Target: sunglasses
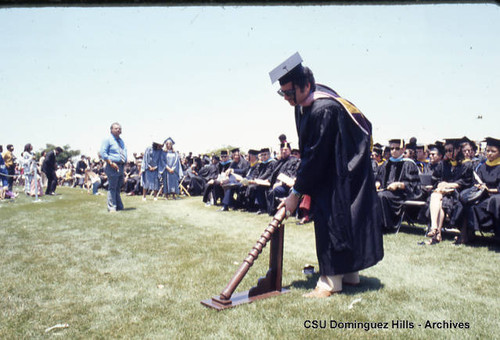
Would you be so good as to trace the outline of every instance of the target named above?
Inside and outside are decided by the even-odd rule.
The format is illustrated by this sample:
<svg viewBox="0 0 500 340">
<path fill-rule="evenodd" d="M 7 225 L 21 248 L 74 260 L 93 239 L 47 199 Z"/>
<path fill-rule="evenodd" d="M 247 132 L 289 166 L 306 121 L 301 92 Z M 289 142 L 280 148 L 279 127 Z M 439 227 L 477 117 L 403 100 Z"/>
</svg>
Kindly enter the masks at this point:
<svg viewBox="0 0 500 340">
<path fill-rule="evenodd" d="M 402 148 L 399 147 L 392 147 L 389 149 L 398 151 Z"/>
<path fill-rule="evenodd" d="M 285 90 L 281 90 L 281 89 L 277 91 L 278 94 L 283 97 L 285 96 L 290 97 L 294 96 L 296 91 L 294 90 L 296 89 Z"/>
<path fill-rule="evenodd" d="M 448 152 L 452 152 L 455 150 L 452 148 L 446 148 L 445 151 Z"/>
</svg>

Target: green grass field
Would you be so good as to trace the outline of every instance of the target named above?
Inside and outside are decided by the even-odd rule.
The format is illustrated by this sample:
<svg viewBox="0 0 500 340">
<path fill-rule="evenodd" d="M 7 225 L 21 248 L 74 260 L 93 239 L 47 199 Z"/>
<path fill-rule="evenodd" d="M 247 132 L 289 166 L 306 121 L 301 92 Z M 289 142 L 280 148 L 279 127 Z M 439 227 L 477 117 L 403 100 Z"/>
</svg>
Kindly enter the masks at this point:
<svg viewBox="0 0 500 340">
<path fill-rule="evenodd" d="M 290 293 L 219 312 L 201 305 L 200 301 L 219 295 L 270 221 L 270 217 L 240 212 L 217 213 L 217 207 L 204 207 L 200 197 L 143 202 L 139 197 L 123 197 L 126 210 L 115 214 L 106 213 L 105 196 L 92 196 L 80 189 L 58 188 L 58 196 L 42 197 L 37 203 L 22 194 L 14 201 L 0 202 L 0 311 L 0 339 L 62 338 L 67 339 L 107 339 L 112 338 L 145 339 L 225 338 L 244 339 L 275 338 L 286 339 L 327 338 L 363 339 L 488 339 L 499 338 L 500 288 L 497 279 L 500 275 L 499 246 L 485 240 L 474 246 L 454 246 L 449 237 L 435 247 L 418 245 L 425 239 L 423 229 L 407 228 L 398 234 L 384 235 L 385 258 L 378 265 L 361 272 L 361 286 L 346 287 L 343 293 L 321 300 L 304 299 L 302 294 L 314 288 L 317 276 L 306 277 L 301 270 L 308 263 L 318 267 L 315 252 L 313 225 L 297 226 L 293 218 L 286 224 L 283 281 Z M 267 270 L 268 252 L 267 247 L 236 291 L 249 290 Z M 339 328 L 347 322 L 358 322 L 364 327 L 387 324 L 387 328 Z M 68 328 L 45 329 L 59 324 L 69 324 Z M 427 322 L 436 323 L 434 328 L 425 327 Z M 468 329 L 454 328 L 460 323 Z M 321 328 L 307 328 L 316 323 Z"/>
</svg>

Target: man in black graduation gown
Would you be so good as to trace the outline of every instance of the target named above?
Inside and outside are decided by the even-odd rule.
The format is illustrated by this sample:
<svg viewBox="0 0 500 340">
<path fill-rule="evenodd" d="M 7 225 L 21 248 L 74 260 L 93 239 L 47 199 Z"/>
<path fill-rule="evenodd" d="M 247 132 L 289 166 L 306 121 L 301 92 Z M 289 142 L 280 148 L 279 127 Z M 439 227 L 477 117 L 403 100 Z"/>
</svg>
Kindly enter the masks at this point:
<svg viewBox="0 0 500 340">
<path fill-rule="evenodd" d="M 271 158 L 270 149 L 268 148 L 261 148 L 259 155 L 259 163 L 256 176 L 252 183 L 248 187 L 246 195 L 250 204 L 257 203 L 257 214 L 262 214 L 267 213 L 267 207 L 266 192 L 270 185 L 270 180 L 273 173 L 274 166 L 278 162 L 273 158 Z"/>
<path fill-rule="evenodd" d="M 57 186 L 57 178 L 56 171 L 57 169 L 56 156 L 63 151 L 61 147 L 56 147 L 55 149 L 47 153 L 46 157 L 42 165 L 42 171 L 46 174 L 47 178 L 47 185 L 45 193 L 47 195 L 55 195 L 55 191 Z"/>
<path fill-rule="evenodd" d="M 375 178 L 376 176 L 379 168 L 383 165 L 385 161 L 383 158 L 383 147 L 381 144 L 377 143 L 373 145 L 373 148 L 371 156 L 372 160 L 372 167 Z"/>
<path fill-rule="evenodd" d="M 248 183 L 256 177 L 258 168 L 258 151 L 251 148 L 248 152 L 249 161 L 247 161 L 239 154 L 239 149 L 232 150 L 233 156 L 233 160 L 228 171 L 230 181 L 228 186 L 223 186 L 224 190 L 224 196 L 222 201 L 223 205 L 220 211 L 228 211 L 229 207 L 236 209 L 241 208 L 247 208 L 248 204 L 246 196 L 246 191 Z M 236 193 L 236 201 L 234 198 Z"/>
<path fill-rule="evenodd" d="M 222 200 L 224 193 L 221 183 L 217 180 L 218 176 L 228 170 L 231 164 L 231 160 L 229 158 L 227 150 L 221 150 L 220 162 L 218 161 L 216 166 L 217 172 L 216 174 L 214 170 L 210 171 L 210 175 L 213 175 L 206 183 L 204 190 L 203 197 L 203 202 L 208 206 L 212 204 L 217 204 L 218 199 Z"/>
<path fill-rule="evenodd" d="M 276 213 L 277 207 L 279 203 L 279 199 L 286 197 L 289 194 L 290 190 L 294 183 L 300 163 L 300 159 L 293 156 L 291 156 L 291 147 L 290 143 L 286 142 L 280 145 L 280 158 L 274 165 L 272 174 L 269 180 L 270 182 L 270 187 L 266 194 L 267 206 L 268 214 L 272 216 Z"/>
<path fill-rule="evenodd" d="M 228 211 L 230 205 L 235 209 L 234 203 L 232 198 L 234 191 L 240 187 L 236 177 L 240 178 L 244 176 L 248 170 L 250 164 L 241 156 L 239 148 L 235 148 L 231 150 L 231 162 L 228 169 L 224 172 L 228 179 L 228 183 L 218 183 L 223 190 L 222 207 L 219 211 Z M 235 176 L 230 176 L 234 174 Z"/>
<path fill-rule="evenodd" d="M 378 190 L 378 195 L 380 202 L 381 214 L 383 221 L 383 226 L 385 231 L 392 231 L 397 225 L 402 214 L 403 201 L 411 199 L 420 199 L 422 195 L 418 167 L 412 159 L 404 158 L 403 155 L 405 148 L 404 140 L 400 139 L 393 139 L 389 141 L 389 146 L 391 150 L 391 156 L 387 162 L 380 168 L 378 172 L 376 185 Z"/>
<path fill-rule="evenodd" d="M 295 211 L 301 195 L 306 194 L 311 195 L 315 227 L 317 255 L 320 268 L 320 276 L 316 288 L 305 297 L 325 297 L 342 290 L 342 284 L 360 284 L 358 271 L 374 265 L 383 258 L 383 242 L 380 221 L 378 215 L 378 206 L 370 157 L 371 133 L 371 124 L 354 105 L 339 96 L 329 88 L 315 83 L 311 70 L 301 65 L 302 60 L 297 53 L 269 73 L 272 81 L 279 80 L 280 86 L 279 94 L 294 107 L 301 155 L 301 161 L 292 193 L 287 197 L 284 203 L 288 216 Z"/>
<path fill-rule="evenodd" d="M 212 165 L 211 163 L 207 164 L 203 164 L 202 158 L 198 157 L 193 157 L 190 164 L 185 171 L 185 176 L 181 184 L 186 187 L 188 191 L 191 196 L 195 196 L 203 194 L 206 184 L 209 179 L 206 177 L 209 172 L 209 169 L 211 169 Z M 219 159 L 217 156 L 217 162 L 218 164 Z M 214 167 L 217 169 L 217 163 Z M 212 158 L 212 162 L 214 162 L 214 158 Z"/>
<path fill-rule="evenodd" d="M 80 160 L 77 162 L 75 171 L 76 175 L 76 179 L 73 186 L 74 187 L 78 186 L 83 187 L 85 174 L 85 170 L 87 169 L 87 164 L 86 159 L 84 155 L 82 155 Z"/>
<path fill-rule="evenodd" d="M 140 181 L 140 167 L 136 164 L 137 162 L 130 161 L 125 167 L 124 170 L 125 177 L 124 179 L 125 193 L 130 196 L 142 193 L 142 188 L 139 192 L 138 184 Z"/>
</svg>

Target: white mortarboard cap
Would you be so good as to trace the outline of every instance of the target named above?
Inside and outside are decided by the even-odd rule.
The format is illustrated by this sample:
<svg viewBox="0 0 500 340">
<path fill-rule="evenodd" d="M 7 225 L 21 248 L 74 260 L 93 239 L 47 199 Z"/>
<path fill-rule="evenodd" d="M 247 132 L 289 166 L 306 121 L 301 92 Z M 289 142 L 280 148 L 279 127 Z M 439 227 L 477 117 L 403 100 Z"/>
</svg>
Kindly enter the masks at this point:
<svg viewBox="0 0 500 340">
<path fill-rule="evenodd" d="M 162 142 L 163 140 L 164 139 L 158 136 L 151 136 L 151 141 L 156 144 L 162 145 L 164 143 Z"/>
<path fill-rule="evenodd" d="M 273 84 L 289 72 L 303 61 L 299 53 L 297 52 L 294 54 L 275 68 L 269 73 L 269 75 Z"/>
</svg>

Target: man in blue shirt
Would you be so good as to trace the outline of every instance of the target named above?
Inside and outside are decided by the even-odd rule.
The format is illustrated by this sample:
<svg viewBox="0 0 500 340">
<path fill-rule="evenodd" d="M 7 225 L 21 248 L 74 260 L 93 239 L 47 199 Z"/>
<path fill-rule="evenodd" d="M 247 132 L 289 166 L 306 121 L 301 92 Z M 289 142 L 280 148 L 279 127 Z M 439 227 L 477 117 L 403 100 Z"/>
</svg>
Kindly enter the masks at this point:
<svg viewBox="0 0 500 340">
<path fill-rule="evenodd" d="M 105 162 L 106 163 L 105 172 L 108 178 L 108 186 L 107 206 L 109 212 L 115 212 L 118 210 L 123 210 L 123 204 L 120 196 L 120 192 L 124 179 L 124 165 L 127 161 L 127 151 L 124 142 L 120 137 L 121 133 L 121 125 L 115 122 L 110 127 L 111 135 L 103 141 L 100 151 L 100 155 Z"/>
</svg>

